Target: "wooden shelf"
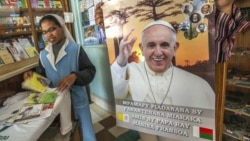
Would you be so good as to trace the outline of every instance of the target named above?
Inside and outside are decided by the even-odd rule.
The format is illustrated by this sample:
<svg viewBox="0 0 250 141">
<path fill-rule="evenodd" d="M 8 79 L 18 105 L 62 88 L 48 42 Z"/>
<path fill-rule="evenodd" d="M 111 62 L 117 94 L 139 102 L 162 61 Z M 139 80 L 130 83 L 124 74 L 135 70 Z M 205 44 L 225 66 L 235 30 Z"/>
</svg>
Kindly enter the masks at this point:
<svg viewBox="0 0 250 141">
<path fill-rule="evenodd" d="M 62 15 L 64 10 L 62 9 L 64 8 L 32 8 L 32 10 L 35 16 L 36 15 L 44 15 L 50 13 L 56 13 L 60 15 L 61 14 Z"/>
<path fill-rule="evenodd" d="M 34 12 L 35 10 L 35 12 L 42 11 L 48 11 L 46 12 L 50 11 L 49 12 L 59 11 L 63 11 L 63 8 L 32 8 Z"/>
<path fill-rule="evenodd" d="M 28 12 L 28 8 L 0 8 L 0 13 L 1 17 L 9 17 L 11 13 L 12 14 L 14 13 L 19 14 L 24 12 Z"/>
<path fill-rule="evenodd" d="M 243 115 L 249 117 L 250 117 L 250 114 L 249 114 L 245 112 L 244 113 L 244 108 L 238 109 L 230 109 L 225 107 L 225 110 L 232 112 L 237 115 Z"/>
<path fill-rule="evenodd" d="M 1 33 L 0 36 L 3 37 L 7 37 L 16 36 L 25 35 L 29 35 L 33 33 L 30 31 L 19 31 L 21 32 L 17 32 L 5 33 Z"/>
<path fill-rule="evenodd" d="M 230 136 L 230 137 L 240 141 L 244 141 L 240 138 L 238 138 L 228 133 L 224 132 L 222 133 L 225 135 Z"/>
<path fill-rule="evenodd" d="M 33 58 L 29 58 L 23 61 L 15 62 L 13 63 L 0 66 L 0 82 L 7 79 L 19 74 L 20 74 L 26 71 L 36 67 L 37 65 L 38 67 L 38 59 L 40 58 L 36 57 L 31 57 Z"/>
<path fill-rule="evenodd" d="M 249 81 L 235 80 L 231 79 L 227 79 L 227 86 L 230 87 L 236 87 L 241 88 L 250 89 L 250 82 Z"/>
<path fill-rule="evenodd" d="M 0 30 L 13 29 L 26 28 L 31 28 L 31 25 L 20 25 L 18 26 L 0 26 Z"/>
</svg>

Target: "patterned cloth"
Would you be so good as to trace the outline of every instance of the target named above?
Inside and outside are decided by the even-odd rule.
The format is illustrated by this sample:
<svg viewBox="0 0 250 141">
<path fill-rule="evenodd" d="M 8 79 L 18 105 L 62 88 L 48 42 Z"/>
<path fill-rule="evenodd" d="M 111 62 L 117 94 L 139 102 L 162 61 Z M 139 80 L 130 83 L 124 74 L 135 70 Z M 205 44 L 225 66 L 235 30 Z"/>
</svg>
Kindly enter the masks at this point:
<svg viewBox="0 0 250 141">
<path fill-rule="evenodd" d="M 240 8 L 239 8 L 234 4 L 233 6 L 232 15 L 229 15 L 225 13 L 218 10 L 216 11 L 215 22 L 216 35 L 215 38 L 216 58 L 216 63 L 226 62 L 229 58 L 231 55 L 231 51 L 234 45 L 235 41 L 235 34 L 238 32 L 240 32 L 245 29 L 249 27 L 250 27 L 250 21 L 246 21 L 242 15 L 241 14 Z"/>
</svg>

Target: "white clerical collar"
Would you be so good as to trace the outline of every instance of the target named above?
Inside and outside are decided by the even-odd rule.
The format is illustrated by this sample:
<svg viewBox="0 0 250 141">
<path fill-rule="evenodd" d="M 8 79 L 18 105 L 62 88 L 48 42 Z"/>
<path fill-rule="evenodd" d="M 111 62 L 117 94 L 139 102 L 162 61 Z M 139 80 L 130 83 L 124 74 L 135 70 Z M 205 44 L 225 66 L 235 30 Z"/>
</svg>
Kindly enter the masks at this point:
<svg viewBox="0 0 250 141">
<path fill-rule="evenodd" d="M 171 75 L 173 67 L 171 63 L 170 67 L 164 72 L 162 73 L 157 73 L 151 70 L 148 66 L 146 62 L 144 62 L 145 67 L 148 73 L 149 74 L 153 76 L 162 76 L 166 77 L 170 75 Z"/>
</svg>

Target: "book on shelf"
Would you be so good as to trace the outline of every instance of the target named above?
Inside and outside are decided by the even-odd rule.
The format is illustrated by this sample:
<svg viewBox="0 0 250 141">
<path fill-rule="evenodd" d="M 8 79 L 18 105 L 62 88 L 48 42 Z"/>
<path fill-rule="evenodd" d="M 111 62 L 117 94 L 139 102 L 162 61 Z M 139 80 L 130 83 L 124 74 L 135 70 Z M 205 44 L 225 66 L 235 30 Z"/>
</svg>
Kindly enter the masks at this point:
<svg viewBox="0 0 250 141">
<path fill-rule="evenodd" d="M 23 8 L 27 8 L 27 0 L 18 0 L 19 2 L 19 7 Z"/>
<path fill-rule="evenodd" d="M 46 41 L 44 40 L 44 36 L 41 35 L 43 34 L 39 34 L 38 37 L 38 45 L 40 50 L 41 48 L 41 50 L 45 48 L 46 44 Z"/>
<path fill-rule="evenodd" d="M 18 26 L 18 22 L 19 18 L 18 20 L 19 16 L 12 16 L 12 21 L 14 26 Z"/>
<path fill-rule="evenodd" d="M 7 46 L 10 44 L 8 43 L 0 43 L 0 58 L 2 62 L 2 63 L 7 64 L 15 62 L 14 61 L 14 59 L 10 53 L 7 49 Z"/>
<path fill-rule="evenodd" d="M 37 117 L 39 117 L 43 108 L 43 104 L 38 104 L 28 105 L 24 104 L 20 109 L 16 115 L 14 117 L 14 122 L 21 121 Z"/>
<path fill-rule="evenodd" d="M 13 60 L 12 55 L 7 51 L 9 50 L 0 50 L 0 59 L 3 64 L 7 64 L 12 63 L 14 62 L 14 58 Z"/>
<path fill-rule="evenodd" d="M 14 26 L 13 22 L 12 17 L 7 17 L 6 16 L 4 25 L 7 26 Z"/>
<path fill-rule="evenodd" d="M 0 17 L 0 21 L 1 27 L 3 26 L 7 26 L 5 25 L 6 17 Z M 1 30 L 1 32 L 2 32 L 2 31 Z"/>
<path fill-rule="evenodd" d="M 29 40 L 28 38 L 24 37 L 20 38 L 17 39 L 20 44 L 23 48 L 31 47 L 32 45 Z"/>
<path fill-rule="evenodd" d="M 4 65 L 4 63 L 2 59 L 1 58 L 0 56 L 0 66 Z"/>
<path fill-rule="evenodd" d="M 37 8 L 45 8 L 45 4 L 43 0 L 38 0 L 37 3 Z"/>
<path fill-rule="evenodd" d="M 38 27 L 40 20 L 41 20 L 43 16 L 35 16 L 35 20 L 34 18 L 35 22 L 35 26 L 36 24 Z"/>
<path fill-rule="evenodd" d="M 5 48 L 4 43 L 0 43 L 0 50 L 7 50 L 7 48 Z"/>
<path fill-rule="evenodd" d="M 19 16 L 13 16 L 12 19 L 14 25 L 19 26 L 24 25 L 24 22 L 23 17 Z"/>
<path fill-rule="evenodd" d="M 8 52 L 8 48 L 7 48 L 10 44 L 7 42 L 3 42 L 1 43 L 0 44 L 0 50 L 7 50 Z"/>
<path fill-rule="evenodd" d="M 36 0 L 30 0 L 31 4 L 32 9 L 33 8 L 37 8 L 38 6 L 38 1 Z"/>
<path fill-rule="evenodd" d="M 32 90 L 38 92 L 43 93 L 49 88 L 50 80 L 43 76 L 35 72 L 33 72 L 33 75 L 29 78 L 23 81 L 22 84 L 22 88 Z"/>
<path fill-rule="evenodd" d="M 28 55 L 22 46 L 16 41 L 15 41 L 11 43 L 13 44 L 11 46 L 11 44 L 7 47 L 10 52 L 14 58 L 16 60 L 14 61 L 19 61 L 24 60 L 30 57 Z"/>
<path fill-rule="evenodd" d="M 34 57 L 39 55 L 35 47 L 31 46 L 32 47 L 26 47 L 25 49 L 27 53 L 29 56 L 30 57 Z"/>
<path fill-rule="evenodd" d="M 38 55 L 38 53 L 35 47 L 33 46 L 32 45 L 28 39 L 26 38 L 18 38 L 18 41 L 25 50 L 27 53 L 29 57 L 39 56 Z"/>
<path fill-rule="evenodd" d="M 51 91 L 47 91 L 42 93 L 36 92 L 31 92 L 27 99 L 25 103 L 28 104 L 50 104 L 54 103 L 55 99 L 56 101 L 57 93 L 53 91 L 49 92 Z"/>
<path fill-rule="evenodd" d="M 0 7 L 5 8 L 18 8 L 18 0 L 0 0 Z"/>
<path fill-rule="evenodd" d="M 51 8 L 50 1 L 52 0 L 43 0 L 44 2 L 44 8 Z"/>
<path fill-rule="evenodd" d="M 30 25 L 30 20 L 29 16 L 25 16 L 21 17 L 23 18 L 23 25 Z"/>
<path fill-rule="evenodd" d="M 57 8 L 62 8 L 62 4 L 60 0 L 54 0 L 53 3 L 54 3 L 54 7 Z"/>
<path fill-rule="evenodd" d="M 55 8 L 54 3 L 52 0 L 49 1 L 50 7 L 51 8 Z"/>
<path fill-rule="evenodd" d="M 20 26 L 24 24 L 24 22 L 23 17 L 16 17 L 16 20 L 17 26 Z"/>
</svg>

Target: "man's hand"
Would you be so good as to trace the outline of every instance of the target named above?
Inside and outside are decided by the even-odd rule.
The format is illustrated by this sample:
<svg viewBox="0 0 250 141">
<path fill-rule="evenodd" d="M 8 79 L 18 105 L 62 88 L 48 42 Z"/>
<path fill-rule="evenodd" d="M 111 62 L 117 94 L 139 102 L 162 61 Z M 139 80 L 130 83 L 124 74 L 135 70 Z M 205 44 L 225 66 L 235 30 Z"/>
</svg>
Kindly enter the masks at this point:
<svg viewBox="0 0 250 141">
<path fill-rule="evenodd" d="M 137 39 L 137 37 L 133 37 L 129 42 L 128 39 L 129 37 L 134 30 L 135 29 L 131 29 L 129 33 L 126 35 L 124 37 L 121 41 L 119 47 L 119 54 L 117 58 L 117 63 L 122 67 L 126 65 L 129 55 L 130 56 L 132 48 L 134 44 Z"/>
</svg>

